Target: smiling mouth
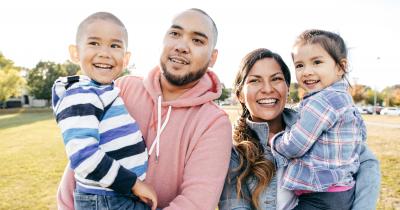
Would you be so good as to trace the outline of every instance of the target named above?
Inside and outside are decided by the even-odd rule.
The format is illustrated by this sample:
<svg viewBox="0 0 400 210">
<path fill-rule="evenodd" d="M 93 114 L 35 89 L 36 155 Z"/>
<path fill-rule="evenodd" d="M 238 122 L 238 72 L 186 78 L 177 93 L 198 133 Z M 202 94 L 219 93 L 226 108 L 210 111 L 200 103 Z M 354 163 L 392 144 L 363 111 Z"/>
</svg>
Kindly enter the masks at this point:
<svg viewBox="0 0 400 210">
<path fill-rule="evenodd" d="M 95 63 L 94 62 L 93 66 L 100 69 L 110 70 L 114 67 L 113 66 L 109 64 Z"/>
<path fill-rule="evenodd" d="M 256 101 L 257 103 L 265 105 L 273 105 L 277 103 L 278 101 L 278 99 L 273 98 L 270 98 L 266 99 L 261 99 Z"/>
<path fill-rule="evenodd" d="M 168 58 L 170 62 L 171 60 L 171 62 L 180 64 L 184 65 L 188 65 L 189 63 L 190 62 L 185 59 L 180 57 L 169 57 L 170 58 Z"/>
<path fill-rule="evenodd" d="M 307 85 L 312 85 L 317 83 L 321 80 L 304 80 L 303 83 Z"/>
</svg>

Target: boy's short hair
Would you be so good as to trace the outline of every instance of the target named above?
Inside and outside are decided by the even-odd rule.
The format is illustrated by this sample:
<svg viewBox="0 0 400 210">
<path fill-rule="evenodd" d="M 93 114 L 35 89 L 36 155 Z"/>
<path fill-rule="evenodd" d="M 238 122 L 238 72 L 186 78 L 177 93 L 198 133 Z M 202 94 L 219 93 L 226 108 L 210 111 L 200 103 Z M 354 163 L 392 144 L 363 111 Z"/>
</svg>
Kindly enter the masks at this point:
<svg viewBox="0 0 400 210">
<path fill-rule="evenodd" d="M 128 33 L 126 28 L 122 21 L 114 15 L 108 12 L 97 12 L 93 14 L 92 14 L 86 18 L 79 24 L 76 35 L 76 43 L 77 45 L 79 41 L 82 33 L 85 30 L 86 26 L 96 20 L 99 20 L 110 21 L 122 27 L 125 35 L 125 41 L 127 46 L 128 44 Z"/>
</svg>

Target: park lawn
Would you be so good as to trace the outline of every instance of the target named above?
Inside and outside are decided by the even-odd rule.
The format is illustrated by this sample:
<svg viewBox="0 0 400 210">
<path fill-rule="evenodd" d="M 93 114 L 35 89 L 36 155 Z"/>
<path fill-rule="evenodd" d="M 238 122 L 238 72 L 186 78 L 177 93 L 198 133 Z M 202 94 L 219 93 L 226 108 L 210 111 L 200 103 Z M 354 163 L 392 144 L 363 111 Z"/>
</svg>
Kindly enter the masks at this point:
<svg viewBox="0 0 400 210">
<path fill-rule="evenodd" d="M 67 162 L 61 138 L 60 131 L 56 124 L 50 109 L 32 109 L 28 110 L 6 111 L 0 110 L 0 161 L 0 204 L 0 210 L 25 209 L 56 209 L 56 203 L 55 196 L 58 184 L 65 166 Z M 400 165 L 400 138 L 400 129 L 374 126 L 368 125 L 368 143 L 370 147 L 377 156 L 381 163 L 382 177 L 382 182 L 381 193 L 377 209 L 400 209 Z M 391 117 L 390 116 L 365 116 L 366 121 L 394 123 L 400 122 L 400 117 Z M 231 121 L 235 120 L 239 113 L 236 107 L 223 107 L 230 116 Z"/>
<path fill-rule="evenodd" d="M 0 115 L 0 152 L 0 209 L 4 210 L 21 209 L 56 209 L 55 202 L 55 196 L 58 184 L 64 168 L 67 163 L 59 129 L 56 124 L 52 114 L 49 110 L 40 110 L 27 111 L 19 113 L 13 113 Z"/>
</svg>

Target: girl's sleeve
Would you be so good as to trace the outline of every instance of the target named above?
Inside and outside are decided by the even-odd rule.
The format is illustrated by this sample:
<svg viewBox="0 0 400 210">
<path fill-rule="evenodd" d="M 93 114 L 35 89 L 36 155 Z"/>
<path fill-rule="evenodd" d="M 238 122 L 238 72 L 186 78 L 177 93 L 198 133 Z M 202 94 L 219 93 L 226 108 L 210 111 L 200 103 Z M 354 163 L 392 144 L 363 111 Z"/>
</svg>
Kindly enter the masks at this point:
<svg viewBox="0 0 400 210">
<path fill-rule="evenodd" d="M 353 205 L 352 210 L 372 210 L 376 209 L 377 201 L 379 196 L 380 186 L 380 179 L 381 175 L 380 173 L 379 162 L 372 152 L 369 150 L 365 144 L 362 144 L 360 156 L 360 168 L 355 176 L 356 182 L 355 195 L 355 199 Z"/>
</svg>

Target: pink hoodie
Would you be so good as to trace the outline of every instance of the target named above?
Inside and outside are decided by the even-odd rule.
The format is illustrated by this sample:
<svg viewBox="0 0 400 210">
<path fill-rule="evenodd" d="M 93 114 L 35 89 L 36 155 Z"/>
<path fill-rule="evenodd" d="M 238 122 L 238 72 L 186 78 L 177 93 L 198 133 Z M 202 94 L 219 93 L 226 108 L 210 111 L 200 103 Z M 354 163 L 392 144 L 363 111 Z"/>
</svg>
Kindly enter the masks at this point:
<svg viewBox="0 0 400 210">
<path fill-rule="evenodd" d="M 158 112 L 158 100 L 161 100 L 160 75 L 160 70 L 158 66 L 149 73 L 145 80 L 132 76 L 123 77 L 116 82 L 121 90 L 120 94 L 124 101 L 130 114 L 137 120 L 145 140 L 148 150 L 152 150 L 149 159 L 149 168 L 147 173 L 146 182 L 151 183 L 157 193 L 159 203 L 158 208 L 169 210 L 175 209 L 190 210 L 200 210 L 215 209 L 220 196 L 228 168 L 232 143 L 231 136 L 231 125 L 227 114 L 212 101 L 221 95 L 221 87 L 217 76 L 209 70 L 193 88 L 189 90 L 177 99 L 172 101 L 161 102 Z M 59 209 L 73 209 L 73 203 L 72 192 L 74 188 L 73 173 L 70 169 L 66 170 L 59 187 L 58 196 Z M 154 143 L 158 133 L 160 137 L 158 143 Z M 162 119 L 158 120 L 160 110 Z M 155 160 L 158 152 L 158 161 Z"/>
</svg>

